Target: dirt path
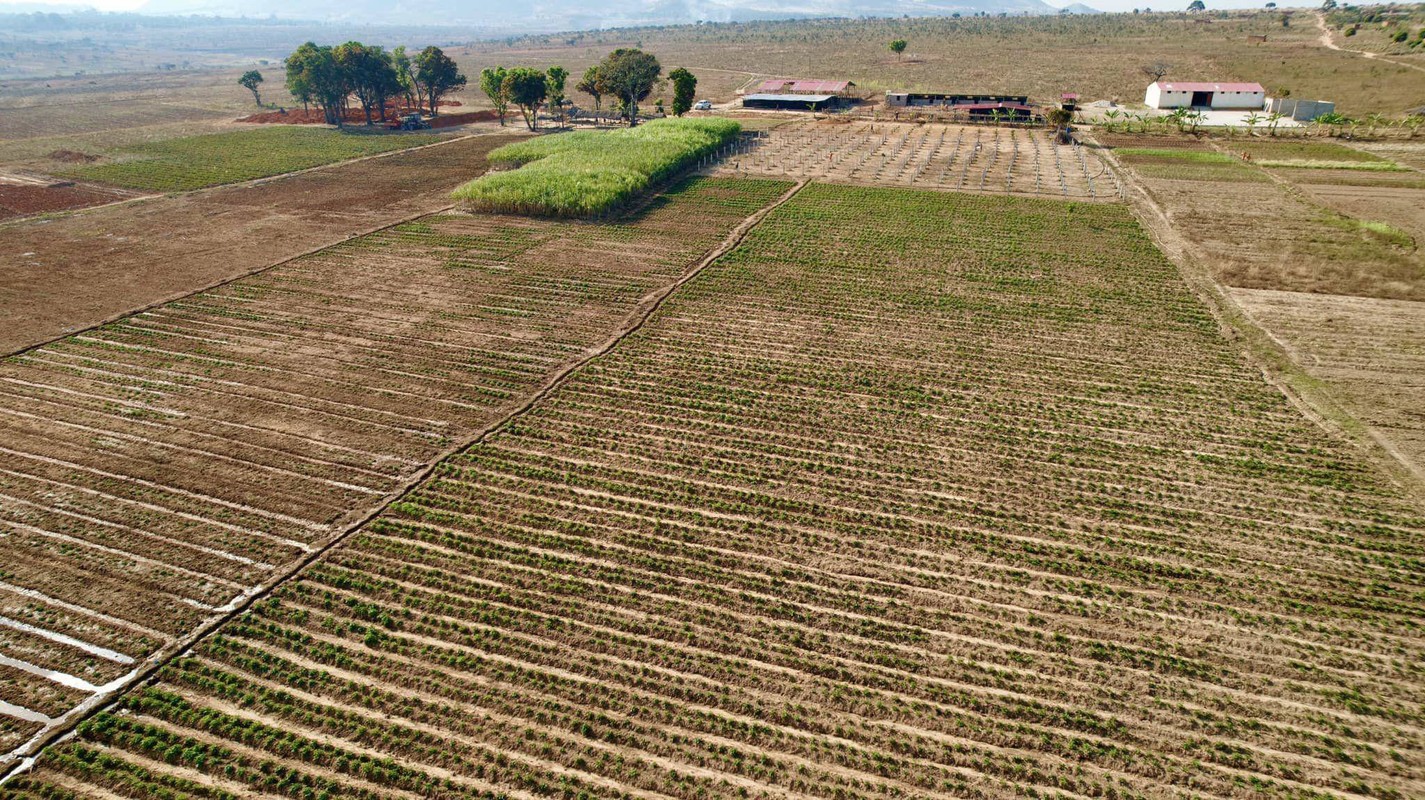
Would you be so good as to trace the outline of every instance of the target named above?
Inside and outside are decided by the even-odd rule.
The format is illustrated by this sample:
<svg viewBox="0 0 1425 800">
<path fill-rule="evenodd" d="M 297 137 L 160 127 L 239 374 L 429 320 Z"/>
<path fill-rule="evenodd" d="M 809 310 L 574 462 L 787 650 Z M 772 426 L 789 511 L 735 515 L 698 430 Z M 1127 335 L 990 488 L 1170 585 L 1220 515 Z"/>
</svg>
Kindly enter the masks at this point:
<svg viewBox="0 0 1425 800">
<path fill-rule="evenodd" d="M 1333 50 L 1360 55 L 1368 59 L 1377 60 L 1397 66 L 1408 68 L 1425 73 L 1425 68 L 1419 65 L 1392 60 L 1373 52 L 1344 48 L 1335 43 L 1331 30 L 1327 24 L 1323 13 L 1317 10 L 1314 14 L 1317 26 L 1321 32 L 1319 39 L 1321 46 Z"/>
<path fill-rule="evenodd" d="M 147 680 L 176 655 L 185 652 L 198 641 L 298 575 L 301 571 L 340 544 L 428 478 L 446 458 L 481 441 L 510 422 L 524 415 L 585 365 L 613 350 L 623 340 L 639 330 L 674 292 L 701 273 L 708 266 L 738 246 L 767 215 L 794 197 L 808 182 L 799 181 L 780 197 L 747 217 L 717 246 L 707 253 L 676 280 L 647 294 L 633 308 L 618 329 L 600 345 L 586 350 L 582 356 L 550 375 L 524 403 L 443 450 L 422 469 L 412 474 L 390 498 L 347 526 L 320 547 L 314 549 L 269 578 L 263 585 L 234 599 L 221 615 L 211 618 L 122 679 L 106 687 L 106 693 L 96 695 L 12 754 L 19 764 L 0 780 L 0 784 L 30 767 L 44 747 L 65 736 L 78 724 L 100 710 L 108 707 L 131 687 Z"/>
</svg>

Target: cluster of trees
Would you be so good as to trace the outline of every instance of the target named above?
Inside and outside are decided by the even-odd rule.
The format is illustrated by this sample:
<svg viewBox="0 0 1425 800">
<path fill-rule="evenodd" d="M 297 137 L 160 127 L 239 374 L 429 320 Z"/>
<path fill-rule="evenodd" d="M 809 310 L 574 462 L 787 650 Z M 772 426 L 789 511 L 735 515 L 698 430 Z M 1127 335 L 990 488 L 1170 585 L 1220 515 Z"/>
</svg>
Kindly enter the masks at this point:
<svg viewBox="0 0 1425 800">
<path fill-rule="evenodd" d="M 639 103 L 643 102 L 659 87 L 662 70 L 656 57 L 635 48 L 621 48 L 612 52 L 598 64 L 587 69 L 574 88 L 593 98 L 596 111 L 602 111 L 603 99 L 608 98 L 614 103 L 621 117 L 628 120 L 630 127 L 637 124 Z M 526 67 L 506 68 L 498 67 L 483 69 L 480 78 L 480 87 L 490 100 L 503 125 L 510 105 L 518 108 L 529 130 L 537 130 L 539 109 L 548 106 L 561 121 L 568 102 L 565 93 L 569 73 L 564 68 L 556 66 L 544 71 Z M 691 109 L 698 79 L 686 69 L 678 68 L 667 74 L 673 88 L 673 113 L 679 117 Z"/>
<path fill-rule="evenodd" d="M 388 102 L 395 98 L 402 98 L 407 106 L 427 108 L 435 116 L 442 98 L 466 85 L 466 78 L 453 60 L 437 47 L 427 47 L 414 56 L 408 54 L 404 46 L 388 51 L 381 47 L 353 41 L 333 47 L 307 42 L 299 47 L 285 60 L 287 89 L 306 109 L 313 105 L 322 108 L 327 124 L 341 125 L 352 98 L 362 107 L 368 125 L 373 124 L 373 111 L 384 120 Z"/>
</svg>

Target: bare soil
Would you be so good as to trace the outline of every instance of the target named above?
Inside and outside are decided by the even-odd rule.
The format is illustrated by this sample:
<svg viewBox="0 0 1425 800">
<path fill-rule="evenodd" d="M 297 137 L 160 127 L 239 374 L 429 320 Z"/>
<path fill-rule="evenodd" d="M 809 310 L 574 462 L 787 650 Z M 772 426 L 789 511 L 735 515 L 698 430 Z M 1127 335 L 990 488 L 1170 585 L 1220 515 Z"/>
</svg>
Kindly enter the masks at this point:
<svg viewBox="0 0 1425 800">
<path fill-rule="evenodd" d="M 1275 337 L 1309 374 L 1333 385 L 1349 410 L 1377 431 L 1383 439 L 1425 475 L 1425 303 L 1261 290 L 1236 289 L 1230 294 L 1247 313 Z"/>
<path fill-rule="evenodd" d="M 89 184 L 47 185 L 12 184 L 0 180 L 0 220 L 40 213 L 53 212 L 95 206 L 137 196 L 133 193 Z"/>
<path fill-rule="evenodd" d="M 479 136 L 423 149 L 305 172 L 287 177 L 178 196 L 161 197 L 55 219 L 22 221 L 0 228 L 0 313 L 10 322 L 0 330 L 0 353 L 7 353 L 77 330 L 169 297 L 176 296 L 407 217 L 449 205 L 448 190 L 484 170 L 484 153 L 512 139 L 506 136 Z"/>
</svg>

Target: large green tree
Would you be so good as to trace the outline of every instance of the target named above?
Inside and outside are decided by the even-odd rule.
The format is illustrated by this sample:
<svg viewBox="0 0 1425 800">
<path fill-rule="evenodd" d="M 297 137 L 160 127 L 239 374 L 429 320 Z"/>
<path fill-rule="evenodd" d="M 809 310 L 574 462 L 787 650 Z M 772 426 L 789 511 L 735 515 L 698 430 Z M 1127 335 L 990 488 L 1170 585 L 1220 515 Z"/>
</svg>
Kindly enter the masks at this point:
<svg viewBox="0 0 1425 800">
<path fill-rule="evenodd" d="M 384 120 L 386 100 L 402 92 L 391 55 L 379 46 L 369 46 L 353 40 L 334 48 L 337 62 L 345 73 L 351 90 L 361 105 L 368 126 L 373 124 L 372 111 L 376 110 Z"/>
<path fill-rule="evenodd" d="M 290 92 L 306 106 L 310 103 L 315 103 L 323 109 L 325 119 L 328 124 L 342 125 L 347 99 L 352 91 L 347 72 L 337 60 L 334 48 L 307 42 L 300 46 L 286 59 L 287 85 Z"/>
<path fill-rule="evenodd" d="M 415 59 L 417 82 L 423 92 L 432 116 L 437 116 L 439 103 L 442 97 L 467 85 L 467 77 L 460 72 L 455 61 L 445 54 L 439 47 L 428 46 Z"/>
<path fill-rule="evenodd" d="M 261 106 L 259 87 L 264 80 L 262 74 L 256 70 L 249 70 L 239 78 L 238 83 L 252 92 L 256 105 Z"/>
<path fill-rule="evenodd" d="M 529 130 L 537 130 L 539 109 L 547 97 L 548 89 L 545 72 L 529 67 L 517 67 L 508 71 L 504 78 L 502 87 L 505 96 L 519 108 Z"/>
<path fill-rule="evenodd" d="M 681 116 L 691 109 L 696 90 L 697 80 L 693 74 L 684 68 L 680 67 L 671 71 L 668 76 L 673 85 L 673 92 L 672 113 L 676 116 Z"/>
<path fill-rule="evenodd" d="M 509 101 L 508 97 L 505 93 L 504 80 L 508 71 L 503 67 L 495 67 L 482 70 L 480 78 L 480 87 L 490 100 L 498 116 L 501 125 L 505 125 L 505 117 Z"/>
<path fill-rule="evenodd" d="M 599 80 L 607 93 L 618 98 L 631 127 L 637 124 L 638 104 L 651 94 L 661 74 L 661 66 L 655 57 L 636 48 L 620 48 L 609 54 L 598 66 Z"/>
</svg>

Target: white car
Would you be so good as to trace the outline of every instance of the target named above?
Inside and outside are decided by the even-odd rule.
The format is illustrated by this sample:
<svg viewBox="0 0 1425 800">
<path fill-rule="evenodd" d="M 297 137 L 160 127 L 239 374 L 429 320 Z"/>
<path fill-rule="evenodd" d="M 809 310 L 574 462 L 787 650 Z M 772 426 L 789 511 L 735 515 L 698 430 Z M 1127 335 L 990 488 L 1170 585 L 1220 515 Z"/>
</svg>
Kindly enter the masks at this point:
<svg viewBox="0 0 1425 800">
<path fill-rule="evenodd" d="M 712 109 L 712 103 L 707 100 L 700 100 L 693 107 L 694 110 L 703 111 L 708 111 Z"/>
</svg>

